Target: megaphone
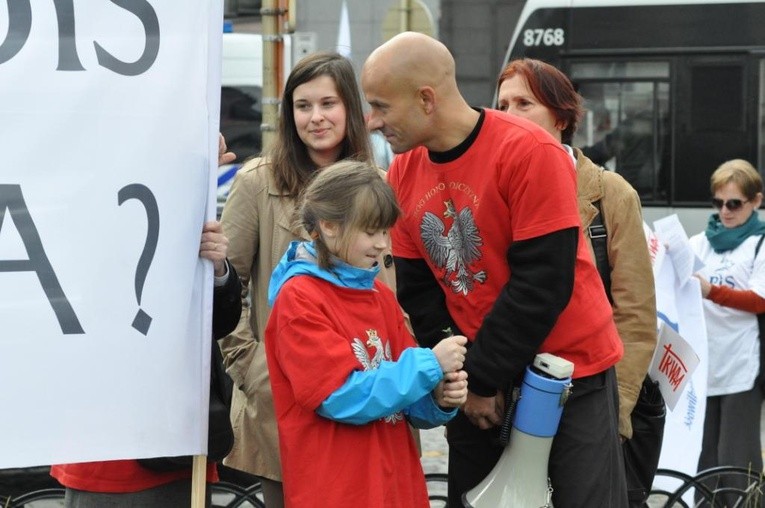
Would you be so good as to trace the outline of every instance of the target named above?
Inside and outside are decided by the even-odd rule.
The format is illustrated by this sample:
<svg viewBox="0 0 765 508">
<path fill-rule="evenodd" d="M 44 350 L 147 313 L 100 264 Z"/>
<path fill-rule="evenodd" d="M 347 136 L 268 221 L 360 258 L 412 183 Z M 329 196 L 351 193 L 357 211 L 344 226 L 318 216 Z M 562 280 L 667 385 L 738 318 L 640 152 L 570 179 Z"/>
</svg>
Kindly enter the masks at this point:
<svg viewBox="0 0 765 508">
<path fill-rule="evenodd" d="M 543 353 L 536 356 L 533 364 L 526 369 L 514 415 L 509 441 L 497 463 L 487 477 L 474 488 L 463 494 L 462 501 L 465 508 L 552 508 L 552 489 L 548 477 L 548 461 L 553 438 L 557 431 L 564 404 L 570 392 L 573 363 L 550 354 Z"/>
</svg>

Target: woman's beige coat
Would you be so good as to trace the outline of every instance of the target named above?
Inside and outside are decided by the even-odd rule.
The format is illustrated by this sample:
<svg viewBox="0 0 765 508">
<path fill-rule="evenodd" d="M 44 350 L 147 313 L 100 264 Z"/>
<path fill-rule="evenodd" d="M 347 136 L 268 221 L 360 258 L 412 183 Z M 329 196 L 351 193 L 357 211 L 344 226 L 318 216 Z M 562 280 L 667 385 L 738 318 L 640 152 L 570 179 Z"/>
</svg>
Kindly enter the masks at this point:
<svg viewBox="0 0 765 508">
<path fill-rule="evenodd" d="M 604 224 L 607 232 L 607 247 L 609 264 L 611 269 L 611 291 L 615 324 L 624 346 L 624 356 L 616 366 L 619 395 L 619 434 L 628 439 L 633 436 L 630 416 L 649 366 L 657 341 L 656 327 L 657 323 L 653 271 L 643 228 L 642 212 L 638 194 L 624 178 L 613 172 L 605 171 L 583 155 L 580 150 L 574 149 L 577 162 L 577 195 L 582 226 L 591 252 L 594 256 L 589 228 L 598 212 L 593 203 L 600 201 Z"/>
<path fill-rule="evenodd" d="M 229 240 L 229 259 L 242 279 L 244 291 L 249 288 L 249 298 L 243 293 L 243 310 L 239 324 L 233 333 L 220 341 L 227 370 L 238 390 L 234 390 L 231 414 L 235 437 L 234 447 L 224 462 L 228 466 L 276 481 L 281 481 L 278 436 L 263 341 L 263 334 L 270 311 L 267 295 L 271 273 L 293 240 L 311 240 L 303 227 L 293 227 L 296 201 L 283 195 L 277 189 L 268 163 L 262 159 L 253 159 L 244 165 L 236 175 L 221 218 L 224 231 Z M 387 268 L 383 263 L 379 278 L 395 289 L 395 274 L 391 263 Z"/>
</svg>

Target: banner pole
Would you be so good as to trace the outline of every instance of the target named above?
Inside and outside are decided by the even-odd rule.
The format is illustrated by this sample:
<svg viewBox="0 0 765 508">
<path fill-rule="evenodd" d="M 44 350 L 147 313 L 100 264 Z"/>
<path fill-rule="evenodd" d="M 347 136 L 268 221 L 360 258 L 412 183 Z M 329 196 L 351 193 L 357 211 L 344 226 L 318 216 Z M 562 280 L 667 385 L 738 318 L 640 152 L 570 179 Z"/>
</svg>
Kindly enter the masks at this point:
<svg viewBox="0 0 765 508">
<path fill-rule="evenodd" d="M 206 455 L 194 455 L 193 459 L 191 505 L 191 508 L 205 508 L 205 495 L 206 481 L 207 459 Z"/>
</svg>

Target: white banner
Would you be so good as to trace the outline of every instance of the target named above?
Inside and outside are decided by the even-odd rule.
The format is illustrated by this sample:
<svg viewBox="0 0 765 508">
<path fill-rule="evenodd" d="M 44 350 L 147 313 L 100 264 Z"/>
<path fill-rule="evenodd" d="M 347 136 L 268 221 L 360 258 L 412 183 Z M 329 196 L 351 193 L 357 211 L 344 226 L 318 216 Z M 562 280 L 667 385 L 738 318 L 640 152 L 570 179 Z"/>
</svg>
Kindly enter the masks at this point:
<svg viewBox="0 0 765 508">
<path fill-rule="evenodd" d="M 207 402 L 209 381 L 211 269 L 197 257 L 204 217 L 212 217 L 219 113 L 222 4 L 219 0 L 84 0 L 52 1 L 8 0 L 0 7 L 0 71 L 0 359 L 0 468 L 163 455 L 199 454 L 206 448 Z"/>
<path fill-rule="evenodd" d="M 685 233 L 675 215 L 653 223 L 657 233 L 649 239 L 649 245 L 655 261 L 654 268 L 656 287 L 657 309 L 659 320 L 682 336 L 698 357 L 698 364 L 678 398 L 673 409 L 668 408 L 659 467 L 682 472 L 692 476 L 697 472 L 697 463 L 701 448 L 706 402 L 708 360 L 707 351 L 707 338 L 699 280 L 691 276 L 697 267 Z M 679 482 L 662 477 L 657 477 L 654 483 L 655 487 L 674 491 Z M 686 501 L 692 503 L 692 491 Z M 665 250 L 664 245 L 669 245 L 669 251 Z"/>
</svg>

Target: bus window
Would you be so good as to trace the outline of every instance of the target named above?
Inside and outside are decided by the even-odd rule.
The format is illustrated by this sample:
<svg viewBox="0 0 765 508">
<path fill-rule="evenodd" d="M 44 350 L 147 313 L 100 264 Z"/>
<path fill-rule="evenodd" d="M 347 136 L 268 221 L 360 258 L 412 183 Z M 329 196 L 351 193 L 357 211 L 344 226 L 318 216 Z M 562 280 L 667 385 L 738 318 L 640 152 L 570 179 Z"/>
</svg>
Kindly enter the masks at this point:
<svg viewBox="0 0 765 508">
<path fill-rule="evenodd" d="M 674 145 L 673 202 L 679 204 L 699 204 L 709 200 L 709 177 L 717 166 L 728 159 L 741 158 L 754 162 L 757 156 L 754 97 L 748 99 L 750 84 L 754 79 L 749 80 L 749 59 L 747 55 L 690 55 L 677 58 L 673 116 L 675 121 Z M 756 75 L 752 67 L 752 79 Z"/>
<path fill-rule="evenodd" d="M 622 175 L 638 192 L 643 202 L 667 203 L 669 191 L 669 164 L 667 155 L 670 147 L 668 126 L 669 112 L 669 83 L 658 79 L 669 80 L 669 64 L 665 62 L 640 62 L 598 63 L 589 62 L 585 64 L 572 64 L 572 76 L 580 94 L 584 97 L 586 113 L 574 139 L 574 145 L 580 147 L 587 156 L 597 163 Z"/>
</svg>

